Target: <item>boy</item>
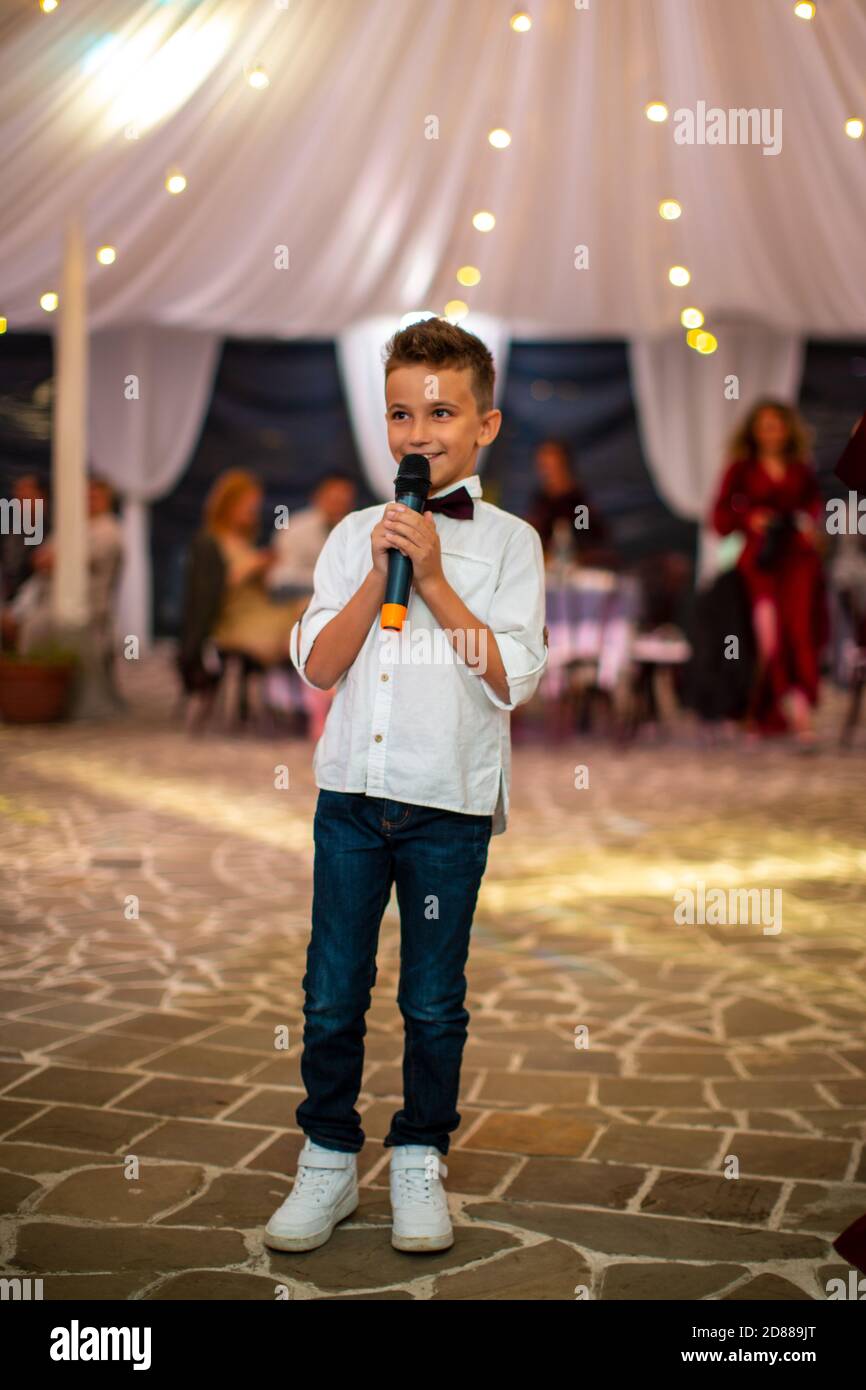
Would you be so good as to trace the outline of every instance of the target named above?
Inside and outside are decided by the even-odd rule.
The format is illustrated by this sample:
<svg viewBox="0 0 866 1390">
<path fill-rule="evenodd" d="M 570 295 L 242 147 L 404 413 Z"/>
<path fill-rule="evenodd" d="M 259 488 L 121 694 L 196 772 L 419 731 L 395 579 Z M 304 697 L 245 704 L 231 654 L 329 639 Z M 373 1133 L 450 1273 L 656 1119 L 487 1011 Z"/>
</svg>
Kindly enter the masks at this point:
<svg viewBox="0 0 866 1390">
<path fill-rule="evenodd" d="M 396 333 L 385 349 L 387 441 L 395 462 L 417 452 L 429 458 L 431 483 L 424 515 L 397 504 L 378 504 L 346 516 L 332 531 L 316 564 L 312 602 L 291 632 L 291 656 L 306 683 L 336 692 L 313 762 L 319 793 L 314 820 L 314 890 L 305 987 L 302 1077 L 308 1095 L 295 1114 L 306 1137 L 293 1190 L 266 1227 L 266 1244 L 281 1250 L 315 1249 L 358 1204 L 356 1158 L 365 1138 L 355 1106 L 362 1079 L 366 1014 L 375 980 L 378 930 L 395 881 L 401 920 L 401 964 L 398 1002 L 404 1021 L 404 1108 L 394 1114 L 384 1145 L 391 1148 L 392 1245 L 403 1251 L 439 1251 L 454 1244 L 441 1163 L 461 1118 L 456 1109 L 461 1061 L 469 1015 L 463 1004 L 471 923 L 491 837 L 506 829 L 510 786 L 510 710 L 532 697 L 546 664 L 544 564 L 540 539 L 532 526 L 484 501 L 475 456 L 499 434 L 501 411 L 493 409 L 494 364 L 481 340 L 442 319 L 429 319 Z M 397 639 L 379 627 L 391 547 L 412 560 L 413 579 L 403 631 Z"/>
</svg>

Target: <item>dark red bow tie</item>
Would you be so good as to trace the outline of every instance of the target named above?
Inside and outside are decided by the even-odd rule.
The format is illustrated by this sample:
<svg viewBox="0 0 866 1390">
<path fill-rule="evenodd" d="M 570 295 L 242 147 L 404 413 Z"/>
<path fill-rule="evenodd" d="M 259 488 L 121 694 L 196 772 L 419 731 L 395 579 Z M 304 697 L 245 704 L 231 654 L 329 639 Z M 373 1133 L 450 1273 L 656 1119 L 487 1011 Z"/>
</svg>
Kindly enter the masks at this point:
<svg viewBox="0 0 866 1390">
<path fill-rule="evenodd" d="M 424 509 L 440 513 L 459 519 L 473 519 L 474 513 L 473 498 L 465 487 L 461 487 L 441 497 L 428 499 Z"/>
</svg>

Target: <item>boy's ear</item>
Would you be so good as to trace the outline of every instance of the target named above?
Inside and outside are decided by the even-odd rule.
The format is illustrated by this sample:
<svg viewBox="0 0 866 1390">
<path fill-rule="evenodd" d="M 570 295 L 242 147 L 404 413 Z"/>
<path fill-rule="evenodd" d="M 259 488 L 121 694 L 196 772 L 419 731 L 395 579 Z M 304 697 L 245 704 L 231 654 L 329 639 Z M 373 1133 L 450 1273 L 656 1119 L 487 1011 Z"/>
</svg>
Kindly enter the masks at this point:
<svg viewBox="0 0 866 1390">
<path fill-rule="evenodd" d="M 482 425 L 481 432 L 485 437 L 478 442 L 484 447 L 488 445 L 494 441 L 500 431 L 502 420 L 502 413 L 499 409 L 495 409 L 486 412 L 482 420 Z"/>
</svg>

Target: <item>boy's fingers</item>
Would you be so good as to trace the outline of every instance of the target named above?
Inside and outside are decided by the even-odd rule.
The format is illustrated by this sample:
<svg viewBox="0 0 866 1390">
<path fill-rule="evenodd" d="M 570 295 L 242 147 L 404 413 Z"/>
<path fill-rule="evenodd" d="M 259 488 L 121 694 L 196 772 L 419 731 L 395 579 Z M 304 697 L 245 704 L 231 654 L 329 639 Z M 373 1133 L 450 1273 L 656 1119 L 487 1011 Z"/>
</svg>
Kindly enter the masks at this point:
<svg viewBox="0 0 866 1390">
<path fill-rule="evenodd" d="M 406 534 L 414 534 L 420 528 L 424 528 L 428 521 L 432 521 L 432 513 L 425 513 L 424 515 L 408 510 L 396 516 L 386 519 L 386 524 L 391 528 L 397 528 L 406 527 Z"/>
</svg>

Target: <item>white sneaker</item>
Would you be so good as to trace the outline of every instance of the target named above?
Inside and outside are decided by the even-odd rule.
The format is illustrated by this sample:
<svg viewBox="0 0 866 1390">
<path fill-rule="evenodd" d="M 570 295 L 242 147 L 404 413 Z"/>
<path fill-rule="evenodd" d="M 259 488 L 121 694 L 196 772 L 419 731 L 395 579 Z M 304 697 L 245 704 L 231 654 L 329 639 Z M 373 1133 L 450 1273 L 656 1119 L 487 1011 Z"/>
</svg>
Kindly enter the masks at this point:
<svg viewBox="0 0 866 1390">
<path fill-rule="evenodd" d="M 336 1224 L 356 1210 L 359 1203 L 356 1154 L 330 1150 L 307 1138 L 298 1158 L 297 1173 L 291 1193 L 272 1216 L 265 1229 L 265 1244 L 271 1248 L 283 1251 L 309 1250 L 324 1244 L 330 1237 Z"/>
<path fill-rule="evenodd" d="M 390 1182 L 392 1213 L 392 1246 L 397 1250 L 422 1252 L 448 1249 L 455 1242 L 448 1207 L 447 1196 L 441 1180 L 448 1172 L 440 1151 L 435 1146 L 415 1145 L 393 1145 L 390 1170 Z"/>
</svg>

